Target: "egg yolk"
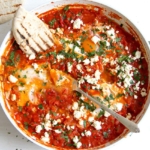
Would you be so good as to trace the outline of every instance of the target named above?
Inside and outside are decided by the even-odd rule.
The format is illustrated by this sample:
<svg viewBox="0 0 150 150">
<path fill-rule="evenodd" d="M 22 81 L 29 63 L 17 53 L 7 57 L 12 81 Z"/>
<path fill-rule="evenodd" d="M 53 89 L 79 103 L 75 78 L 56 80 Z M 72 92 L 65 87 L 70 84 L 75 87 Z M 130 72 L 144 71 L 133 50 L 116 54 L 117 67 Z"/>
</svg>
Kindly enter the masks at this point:
<svg viewBox="0 0 150 150">
<path fill-rule="evenodd" d="M 86 52 L 91 52 L 96 50 L 96 44 L 90 39 L 85 39 L 87 40 L 83 41 L 82 46 Z"/>
</svg>

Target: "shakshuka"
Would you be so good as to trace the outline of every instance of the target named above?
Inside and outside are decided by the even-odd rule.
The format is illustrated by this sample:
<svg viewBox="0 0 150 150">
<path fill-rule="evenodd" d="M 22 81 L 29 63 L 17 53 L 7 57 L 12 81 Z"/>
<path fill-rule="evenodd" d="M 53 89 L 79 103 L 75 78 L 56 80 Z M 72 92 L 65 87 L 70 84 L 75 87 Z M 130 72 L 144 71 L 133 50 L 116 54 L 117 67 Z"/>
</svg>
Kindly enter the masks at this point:
<svg viewBox="0 0 150 150">
<path fill-rule="evenodd" d="M 50 10 L 38 16 L 41 20 L 47 24 L 57 40 L 59 42 L 46 51 L 37 53 L 35 59 L 28 59 L 13 38 L 11 43 L 5 51 L 2 57 L 2 62 L 4 67 L 3 80 L 3 90 L 6 107 L 17 124 L 24 132 L 35 140 L 50 147 L 72 149 L 82 149 L 95 148 L 108 143 L 120 136 L 126 129 L 122 124 L 107 112 L 97 106 L 81 94 L 72 89 L 71 83 L 67 82 L 69 80 L 68 76 L 77 80 L 80 88 L 114 111 L 127 118 L 134 121 L 136 117 L 141 111 L 146 101 L 148 84 L 148 65 L 143 53 L 141 46 L 137 39 L 125 31 L 123 24 L 118 24 L 103 14 L 101 8 L 96 6 L 75 4 L 76 5 L 68 5 Z"/>
</svg>

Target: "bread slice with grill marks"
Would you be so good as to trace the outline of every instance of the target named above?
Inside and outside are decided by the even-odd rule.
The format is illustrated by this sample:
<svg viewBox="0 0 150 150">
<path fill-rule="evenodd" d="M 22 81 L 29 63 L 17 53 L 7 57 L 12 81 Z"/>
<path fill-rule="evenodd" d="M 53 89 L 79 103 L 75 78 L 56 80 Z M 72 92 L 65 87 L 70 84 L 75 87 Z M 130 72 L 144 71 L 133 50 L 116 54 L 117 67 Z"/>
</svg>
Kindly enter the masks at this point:
<svg viewBox="0 0 150 150">
<path fill-rule="evenodd" d="M 23 4 L 24 0 L 0 0 L 0 24 L 4 23 L 8 21 L 13 18 L 14 14 L 18 8 L 19 6 Z"/>
<path fill-rule="evenodd" d="M 36 53 L 38 53 L 44 51 L 45 51 L 50 48 L 54 45 L 54 39 L 55 39 L 48 26 L 43 22 L 35 15 L 27 11 L 21 6 L 20 6 L 15 15 L 13 20 L 13 24 L 12 29 L 13 35 L 16 41 L 20 47 L 21 49 L 26 55 L 29 59 L 33 59 L 36 57 Z"/>
</svg>

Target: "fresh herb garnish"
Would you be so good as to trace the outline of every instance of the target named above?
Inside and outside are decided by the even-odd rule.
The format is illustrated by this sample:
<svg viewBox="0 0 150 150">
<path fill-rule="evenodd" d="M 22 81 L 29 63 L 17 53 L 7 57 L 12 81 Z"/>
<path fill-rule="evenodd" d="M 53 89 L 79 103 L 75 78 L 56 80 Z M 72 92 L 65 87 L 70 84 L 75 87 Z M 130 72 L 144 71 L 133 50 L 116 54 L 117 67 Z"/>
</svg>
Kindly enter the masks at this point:
<svg viewBox="0 0 150 150">
<path fill-rule="evenodd" d="M 140 81 L 141 77 L 141 75 L 139 71 L 137 70 L 136 69 L 133 73 L 133 76 L 136 81 Z"/>
<path fill-rule="evenodd" d="M 54 19 L 52 19 L 49 23 L 50 27 L 53 27 L 56 21 L 55 17 Z"/>
<path fill-rule="evenodd" d="M 105 97 L 104 100 L 107 101 L 114 100 L 114 98 L 112 94 L 110 94 L 110 95 Z"/>
<path fill-rule="evenodd" d="M 86 125 L 86 120 L 83 120 L 83 126 L 85 129 Z"/>
<path fill-rule="evenodd" d="M 27 131 L 28 130 L 29 124 L 26 122 L 24 122 L 24 127 Z"/>
<path fill-rule="evenodd" d="M 89 104 L 89 103 L 84 101 L 80 99 L 79 102 L 82 104 L 84 104 L 85 108 L 91 111 L 93 111 L 97 108 L 93 105 L 95 104 Z"/>
<path fill-rule="evenodd" d="M 121 38 L 115 38 L 116 43 L 117 42 L 120 42 L 121 40 Z"/>
<path fill-rule="evenodd" d="M 104 111 L 105 112 L 102 108 L 99 112 L 97 117 L 99 118 L 104 115 Z"/>
<path fill-rule="evenodd" d="M 63 10 L 66 11 L 70 10 L 69 9 L 69 5 L 66 5 Z"/>
<path fill-rule="evenodd" d="M 130 63 L 128 62 L 132 62 L 132 59 L 127 55 L 122 55 L 118 58 L 118 62 L 121 63 L 124 61 Z"/>
<path fill-rule="evenodd" d="M 16 66 L 16 63 L 20 61 L 20 57 L 19 53 L 16 57 L 15 55 L 15 51 L 11 51 L 9 58 L 6 62 L 6 66 Z"/>
<path fill-rule="evenodd" d="M 19 82 L 20 86 L 24 86 L 26 84 L 21 81 Z"/>
<path fill-rule="evenodd" d="M 118 93 L 115 98 L 119 98 L 123 96 L 125 95 L 122 93 Z"/>
<path fill-rule="evenodd" d="M 92 57 L 95 56 L 96 52 L 97 51 L 91 51 L 93 52 L 88 52 L 87 55 L 88 57 Z"/>
<path fill-rule="evenodd" d="M 18 106 L 18 109 L 21 113 L 22 109 L 22 106 Z"/>
<path fill-rule="evenodd" d="M 41 104 L 39 104 L 38 107 L 39 109 L 43 109 L 43 105 Z"/>
<path fill-rule="evenodd" d="M 133 96 L 134 95 L 133 91 L 130 90 L 132 89 L 127 88 L 124 90 L 128 93 L 129 93 L 130 96 Z"/>
<path fill-rule="evenodd" d="M 103 137 L 106 138 L 108 138 L 108 132 L 104 131 L 103 133 Z"/>
</svg>

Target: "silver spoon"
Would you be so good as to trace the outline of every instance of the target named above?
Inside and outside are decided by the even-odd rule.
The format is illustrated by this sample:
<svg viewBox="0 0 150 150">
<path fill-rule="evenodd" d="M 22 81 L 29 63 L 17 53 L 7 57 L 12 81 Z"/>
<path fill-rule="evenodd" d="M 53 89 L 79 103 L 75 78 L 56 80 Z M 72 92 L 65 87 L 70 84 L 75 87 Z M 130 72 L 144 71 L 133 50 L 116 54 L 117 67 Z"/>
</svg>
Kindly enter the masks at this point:
<svg viewBox="0 0 150 150">
<path fill-rule="evenodd" d="M 137 124 L 132 121 L 131 121 L 124 117 L 120 115 L 114 111 L 110 109 L 106 106 L 101 103 L 86 93 L 78 87 L 78 84 L 76 80 L 73 80 L 73 90 L 77 91 L 82 94 L 89 99 L 97 104 L 103 109 L 108 112 L 119 121 L 127 128 L 132 132 L 139 133 L 140 131 L 140 130 L 137 125 Z"/>
</svg>

